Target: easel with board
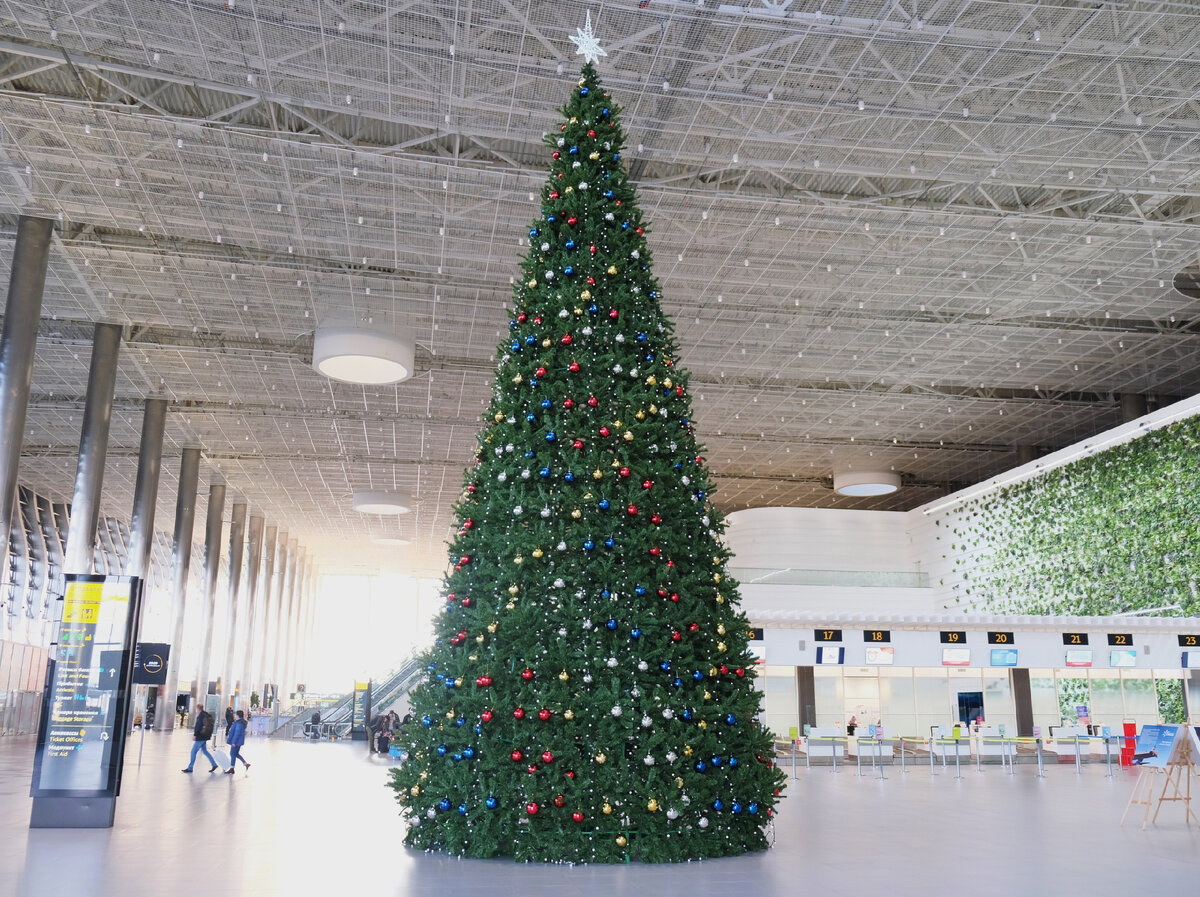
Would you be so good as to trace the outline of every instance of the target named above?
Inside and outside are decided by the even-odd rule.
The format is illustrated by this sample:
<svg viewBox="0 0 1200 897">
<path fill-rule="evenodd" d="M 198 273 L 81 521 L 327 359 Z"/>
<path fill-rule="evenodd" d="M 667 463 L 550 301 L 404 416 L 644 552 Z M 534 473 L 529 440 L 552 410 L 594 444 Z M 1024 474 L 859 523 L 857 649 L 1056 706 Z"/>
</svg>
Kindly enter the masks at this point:
<svg viewBox="0 0 1200 897">
<path fill-rule="evenodd" d="M 1142 827 L 1144 831 L 1151 822 L 1156 822 L 1163 804 L 1169 802 L 1182 802 L 1185 810 L 1184 819 L 1189 824 L 1193 820 L 1200 824 L 1200 818 L 1191 807 L 1191 783 L 1200 759 L 1200 750 L 1193 746 L 1193 740 L 1200 741 L 1200 727 L 1193 728 L 1182 726 L 1146 726 L 1138 739 L 1138 753 L 1150 746 L 1154 746 L 1155 754 L 1152 760 L 1148 759 L 1142 766 L 1131 797 L 1121 821 L 1122 826 L 1134 805 L 1145 806 Z"/>
</svg>

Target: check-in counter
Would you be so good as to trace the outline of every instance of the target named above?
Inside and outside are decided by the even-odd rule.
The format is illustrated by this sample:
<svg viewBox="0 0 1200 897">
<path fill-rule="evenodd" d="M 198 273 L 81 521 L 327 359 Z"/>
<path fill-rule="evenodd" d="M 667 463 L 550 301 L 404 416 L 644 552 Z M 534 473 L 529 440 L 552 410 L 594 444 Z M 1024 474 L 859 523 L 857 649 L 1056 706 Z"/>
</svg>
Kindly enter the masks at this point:
<svg viewBox="0 0 1200 897">
<path fill-rule="evenodd" d="M 1049 726 L 1050 739 L 1044 748 L 1049 752 L 1057 754 L 1059 757 L 1074 758 L 1076 754 L 1076 744 L 1074 737 L 1079 735 L 1078 752 L 1082 757 L 1093 753 L 1093 748 L 1102 743 L 1088 739 L 1089 732 L 1086 726 L 1078 725 L 1074 726 Z"/>
<path fill-rule="evenodd" d="M 842 758 L 846 756 L 846 743 L 843 732 L 838 727 L 811 727 L 803 742 L 802 748 L 811 758 L 822 757 L 833 757 Z"/>
</svg>

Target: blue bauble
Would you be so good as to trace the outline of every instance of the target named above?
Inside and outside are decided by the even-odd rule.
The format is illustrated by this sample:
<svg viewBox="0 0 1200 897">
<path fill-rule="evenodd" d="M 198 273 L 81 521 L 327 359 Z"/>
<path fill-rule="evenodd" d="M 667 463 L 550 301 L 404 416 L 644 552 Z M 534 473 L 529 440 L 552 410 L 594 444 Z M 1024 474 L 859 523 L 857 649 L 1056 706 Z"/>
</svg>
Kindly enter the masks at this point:
<svg viewBox="0 0 1200 897">
<path fill-rule="evenodd" d="M 735 768 L 739 766 L 739 762 L 737 758 L 730 756 L 728 763 L 731 768 Z"/>
<path fill-rule="evenodd" d="M 445 681 L 445 674 L 439 673 L 436 676 L 436 677 L 438 681 Z"/>
<path fill-rule="evenodd" d="M 610 536 L 606 538 L 604 543 L 606 547 L 611 549 L 615 546 L 615 542 L 614 538 Z"/>
<path fill-rule="evenodd" d="M 526 336 L 525 340 L 525 344 L 529 346 L 535 345 L 536 341 L 536 336 L 532 334 Z"/>
<path fill-rule="evenodd" d="M 438 746 L 436 750 L 439 756 L 444 756 L 447 752 L 447 748 L 444 744 Z"/>
<path fill-rule="evenodd" d="M 637 336 L 638 341 L 644 342 L 648 340 L 648 335 L 644 332 L 639 332 Z"/>
<path fill-rule="evenodd" d="M 569 250 L 573 250 L 576 245 L 574 239 L 568 239 L 565 244 L 565 248 Z"/>
<path fill-rule="evenodd" d="M 720 811 L 724 809 L 724 804 L 720 799 L 716 799 L 713 803 L 713 810 Z"/>
<path fill-rule="evenodd" d="M 617 621 L 614 619 L 609 619 L 606 623 L 606 628 L 611 631 L 616 629 L 618 625 Z"/>
<path fill-rule="evenodd" d="M 753 815 L 757 814 L 758 810 L 758 806 L 756 802 L 752 802 L 748 805 L 747 810 L 749 814 Z"/>
<path fill-rule="evenodd" d="M 635 594 L 642 596 L 646 594 L 646 590 L 645 586 L 641 585 L 637 585 L 635 588 Z"/>
<path fill-rule="evenodd" d="M 614 193 L 611 189 L 605 191 L 603 195 L 607 199 L 614 199 Z"/>
<path fill-rule="evenodd" d="M 610 502 L 606 499 L 601 499 L 598 503 L 598 507 L 602 510 L 607 510 L 610 506 Z"/>
<path fill-rule="evenodd" d="M 465 816 L 467 813 L 467 807 L 465 803 L 458 805 L 457 810 L 459 814 Z"/>
<path fill-rule="evenodd" d="M 495 809 L 497 805 L 497 800 L 494 796 L 489 796 L 485 801 L 485 806 L 489 809 Z"/>
<path fill-rule="evenodd" d="M 614 153 L 613 156 L 613 160 L 615 161 L 619 161 L 621 157 L 619 153 Z"/>
<path fill-rule="evenodd" d="M 423 716 L 421 720 L 423 726 L 427 728 L 431 726 L 432 722 L 431 718 L 428 716 Z"/>
<path fill-rule="evenodd" d="M 531 238 L 536 237 L 540 235 L 540 230 L 535 227 L 529 231 L 529 235 Z"/>
<path fill-rule="evenodd" d="M 731 806 L 731 809 L 734 814 L 739 814 L 742 810 L 742 806 L 739 801 L 734 801 Z"/>
<path fill-rule="evenodd" d="M 600 592 L 601 597 L 607 599 L 611 597 L 611 592 L 606 588 Z"/>
<path fill-rule="evenodd" d="M 589 312 L 594 314 L 598 312 L 598 305 L 595 303 L 590 303 L 587 309 Z"/>
<path fill-rule="evenodd" d="M 543 478 L 547 478 L 551 475 L 551 471 L 549 467 L 544 467 L 539 470 L 539 475 Z"/>
<path fill-rule="evenodd" d="M 665 672 L 671 670 L 671 664 L 669 660 L 665 660 L 660 663 L 660 669 Z"/>
<path fill-rule="evenodd" d="M 536 457 L 536 453 L 532 450 L 528 450 L 523 454 L 527 458 L 532 458 Z"/>
<path fill-rule="evenodd" d="M 569 265 L 564 267 L 564 274 L 568 276 L 573 275 L 574 271 L 574 267 Z"/>
<path fill-rule="evenodd" d="M 707 765 L 704 760 L 699 760 L 694 763 L 695 769 L 699 772 L 703 772 L 707 769 Z"/>
<path fill-rule="evenodd" d="M 714 767 L 718 767 L 723 763 L 723 758 L 719 755 L 715 755 L 711 758 L 711 762 Z"/>
<path fill-rule="evenodd" d="M 643 633 L 639 628 L 635 627 L 630 631 L 631 638 L 635 639 L 639 639 Z"/>
<path fill-rule="evenodd" d="M 656 299 L 659 298 L 659 294 L 655 291 L 651 290 L 649 293 L 649 297 L 652 299 Z"/>
<path fill-rule="evenodd" d="M 725 722 L 730 725 L 736 725 L 736 716 L 732 713 L 728 713 L 725 718 Z"/>
<path fill-rule="evenodd" d="M 704 674 L 699 670 L 695 670 L 692 675 L 692 676 L 695 681 L 700 681 L 704 678 Z"/>
<path fill-rule="evenodd" d="M 453 761 L 461 761 L 463 758 L 463 754 L 460 752 L 455 752 L 453 755 Z"/>
<path fill-rule="evenodd" d="M 439 802 L 438 806 L 441 810 L 445 811 L 450 809 L 451 803 L 448 798 L 442 798 Z"/>
<path fill-rule="evenodd" d="M 564 474 L 564 480 L 569 483 L 574 482 L 575 478 L 575 473 L 569 471 Z"/>
<path fill-rule="evenodd" d="M 603 117 L 607 117 L 610 113 L 609 107 L 605 107 L 601 110 L 601 114 Z"/>
<path fill-rule="evenodd" d="M 537 421 L 537 415 L 531 412 L 526 414 L 526 418 L 527 422 L 533 423 Z"/>
<path fill-rule="evenodd" d="M 447 678 L 445 682 L 446 689 L 455 689 L 455 680 L 452 678 Z"/>
<path fill-rule="evenodd" d="M 548 398 L 542 400 L 540 404 L 543 409 L 548 409 L 552 406 L 552 402 Z"/>
<path fill-rule="evenodd" d="M 509 324 L 510 330 L 515 330 L 517 327 L 517 323 L 515 319 L 510 319 Z"/>
<path fill-rule="evenodd" d="M 686 707 L 681 714 L 683 719 L 687 720 L 691 720 L 693 717 L 692 711 Z"/>
<path fill-rule="evenodd" d="M 548 443 L 554 443 L 557 439 L 557 434 L 553 431 L 551 431 L 546 434 L 545 439 Z"/>
<path fill-rule="evenodd" d="M 546 216 L 546 221 L 550 223 L 554 223 L 558 220 L 552 213 Z"/>
<path fill-rule="evenodd" d="M 580 89 L 580 96 L 588 96 L 590 92 L 589 88 L 585 86 Z"/>
<path fill-rule="evenodd" d="M 474 727 L 474 731 L 476 735 L 482 735 L 482 727 L 477 724 Z"/>
<path fill-rule="evenodd" d="M 677 688 L 681 687 L 683 683 L 681 679 L 677 677 L 672 682 L 673 687 Z"/>
<path fill-rule="evenodd" d="M 468 759 L 473 758 L 474 754 L 474 749 L 471 747 L 465 747 L 462 752 L 462 756 Z"/>
<path fill-rule="evenodd" d="M 627 222 L 622 222 L 621 226 L 622 230 L 628 230 L 630 226 L 628 222 L 626 221 Z"/>
<path fill-rule="evenodd" d="M 459 716 L 454 723 L 455 727 L 462 727 L 465 722 L 465 718 Z"/>
<path fill-rule="evenodd" d="M 584 541 L 583 545 L 584 551 L 590 551 L 594 549 L 595 545 L 594 541 L 590 539 Z"/>
<path fill-rule="evenodd" d="M 521 351 L 521 343 L 515 339 L 511 344 L 510 348 L 513 353 L 517 353 Z"/>
<path fill-rule="evenodd" d="M 576 145 L 572 145 L 567 152 L 570 154 L 578 154 L 578 148 Z"/>
</svg>

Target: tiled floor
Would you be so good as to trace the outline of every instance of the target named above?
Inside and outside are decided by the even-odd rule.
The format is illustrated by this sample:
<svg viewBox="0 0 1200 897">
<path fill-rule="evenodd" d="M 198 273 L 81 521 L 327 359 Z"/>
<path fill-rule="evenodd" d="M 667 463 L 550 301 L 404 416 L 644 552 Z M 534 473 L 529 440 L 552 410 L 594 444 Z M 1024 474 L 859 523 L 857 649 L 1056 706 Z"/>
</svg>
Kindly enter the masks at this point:
<svg viewBox="0 0 1200 897">
<path fill-rule="evenodd" d="M 384 763 L 368 758 L 363 744 L 249 742 L 246 750 L 254 768 L 231 776 L 208 773 L 201 761 L 193 775 L 182 775 L 191 743 L 188 732 L 147 733 L 140 767 L 136 731 L 128 748 L 124 785 L 112 830 L 29 830 L 31 738 L 0 738 L 0 896 L 55 897 L 302 895 L 518 895 L 524 897 L 719 895 L 857 893 L 897 895 L 1003 895 L 1007 897 L 1200 893 L 1200 825 L 1184 825 L 1181 805 L 1164 805 L 1158 824 L 1143 832 L 1138 822 L 1119 824 L 1137 774 L 1121 769 L 1109 780 L 1101 763 L 1076 774 L 1073 765 L 1050 767 L 1040 780 L 1033 765 L 1019 765 L 1014 776 L 994 767 L 930 773 L 928 765 L 888 770 L 886 780 L 855 776 L 854 767 L 799 769 L 778 819 L 773 850 L 755 855 L 674 866 L 577 867 L 518 865 L 508 861 L 464 861 L 407 851 L 401 844 L 402 826 L 384 782 Z M 1200 781 L 1192 784 L 1200 812 Z"/>
</svg>

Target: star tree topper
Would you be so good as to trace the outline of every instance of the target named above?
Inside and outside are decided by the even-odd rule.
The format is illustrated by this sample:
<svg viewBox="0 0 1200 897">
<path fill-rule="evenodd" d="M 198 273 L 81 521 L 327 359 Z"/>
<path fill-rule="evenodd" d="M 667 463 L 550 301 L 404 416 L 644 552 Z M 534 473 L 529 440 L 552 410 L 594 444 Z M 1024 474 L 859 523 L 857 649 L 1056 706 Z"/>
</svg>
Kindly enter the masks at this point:
<svg viewBox="0 0 1200 897">
<path fill-rule="evenodd" d="M 599 58 L 607 56 L 606 51 L 600 47 L 597 36 L 593 33 L 589 10 L 586 15 L 585 27 L 577 29 L 577 35 L 568 37 L 577 47 L 577 55 L 584 54 L 585 62 L 597 63 Z"/>
</svg>

